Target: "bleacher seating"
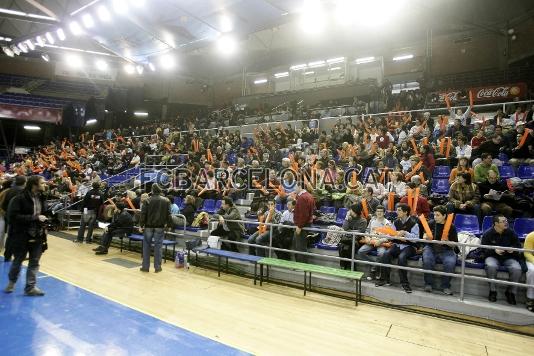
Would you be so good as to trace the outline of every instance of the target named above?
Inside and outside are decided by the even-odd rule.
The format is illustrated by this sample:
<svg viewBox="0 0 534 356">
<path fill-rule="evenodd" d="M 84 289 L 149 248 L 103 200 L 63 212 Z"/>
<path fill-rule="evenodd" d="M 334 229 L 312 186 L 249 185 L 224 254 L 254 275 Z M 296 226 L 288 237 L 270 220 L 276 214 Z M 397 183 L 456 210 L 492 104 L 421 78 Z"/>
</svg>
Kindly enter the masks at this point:
<svg viewBox="0 0 534 356">
<path fill-rule="evenodd" d="M 342 225 L 344 220 L 345 220 L 346 216 L 347 212 L 348 214 L 348 209 L 346 208 L 340 208 L 337 213 L 336 220 L 336 224 L 338 225 Z"/>
<path fill-rule="evenodd" d="M 505 180 L 510 178 L 515 177 L 515 173 L 512 166 L 506 164 L 498 167 L 501 180 Z"/>
<path fill-rule="evenodd" d="M 443 194 L 445 194 L 444 195 L 449 193 L 450 186 L 448 178 L 436 178 L 432 180 L 431 191 L 432 193 Z"/>
<path fill-rule="evenodd" d="M 216 201 L 213 199 L 205 199 L 202 206 L 198 211 L 203 211 L 209 213 L 207 214 L 211 214 L 215 213 L 216 209 L 215 210 Z"/>
<path fill-rule="evenodd" d="M 493 227 L 493 220 L 492 222 L 493 216 L 484 216 L 482 224 L 482 228 L 481 232 L 483 233 Z"/>
<path fill-rule="evenodd" d="M 454 220 L 454 224 L 458 232 L 468 232 L 477 235 L 481 233 L 478 218 L 476 215 L 456 214 Z"/>
<path fill-rule="evenodd" d="M 528 234 L 532 232 L 534 232 L 534 218 L 517 218 L 514 223 L 513 228 L 516 233 L 520 239 L 525 239 Z"/>
<path fill-rule="evenodd" d="M 331 206 L 321 206 L 320 211 L 324 214 L 330 214 L 335 213 L 336 210 L 335 207 Z"/>
<path fill-rule="evenodd" d="M 523 179 L 534 179 L 534 167 L 530 165 L 521 165 L 518 167 L 517 176 L 518 178 Z"/>
<path fill-rule="evenodd" d="M 449 166 L 436 166 L 434 169 L 433 173 L 433 177 L 436 178 L 449 178 L 451 170 Z"/>
</svg>

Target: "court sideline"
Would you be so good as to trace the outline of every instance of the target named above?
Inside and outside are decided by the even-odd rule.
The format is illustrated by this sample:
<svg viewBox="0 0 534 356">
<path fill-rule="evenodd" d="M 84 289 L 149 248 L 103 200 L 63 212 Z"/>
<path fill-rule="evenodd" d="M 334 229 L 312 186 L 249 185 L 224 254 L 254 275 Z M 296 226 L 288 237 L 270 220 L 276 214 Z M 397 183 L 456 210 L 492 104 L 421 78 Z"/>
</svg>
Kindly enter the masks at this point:
<svg viewBox="0 0 534 356">
<path fill-rule="evenodd" d="M 139 255 L 112 249 L 107 256 L 95 256 L 91 250 L 95 245 L 76 245 L 65 239 L 49 236 L 50 249 L 43 256 L 41 270 L 57 278 L 169 323 L 244 351 L 259 355 L 286 354 L 345 354 L 354 352 L 373 355 L 418 354 L 439 355 L 443 354 L 496 355 L 505 352 L 509 355 L 524 355 L 534 348 L 534 339 L 476 326 L 365 304 L 355 307 L 352 301 L 313 293 L 303 297 L 300 289 L 271 284 L 254 286 L 250 279 L 229 275 L 216 276 L 216 272 L 194 267 L 189 271 L 175 269 L 173 263 L 166 263 L 161 274 L 145 274 L 138 271 Z M 105 262 L 114 258 L 126 266 Z"/>
</svg>

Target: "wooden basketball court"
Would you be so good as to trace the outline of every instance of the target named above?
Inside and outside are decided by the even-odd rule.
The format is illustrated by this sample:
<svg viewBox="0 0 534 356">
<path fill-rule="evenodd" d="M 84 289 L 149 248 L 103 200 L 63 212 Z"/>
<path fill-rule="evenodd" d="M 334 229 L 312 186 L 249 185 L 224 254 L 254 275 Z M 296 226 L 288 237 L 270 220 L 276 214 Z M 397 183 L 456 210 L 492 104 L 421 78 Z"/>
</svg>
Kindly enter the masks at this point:
<svg viewBox="0 0 534 356">
<path fill-rule="evenodd" d="M 255 285 L 247 278 L 223 274 L 219 279 L 215 271 L 193 267 L 188 271 L 175 269 L 173 263 L 165 263 L 161 274 L 139 272 L 140 254 L 111 249 L 108 255 L 96 257 L 91 250 L 95 245 L 76 245 L 67 239 L 49 236 L 49 250 L 43 255 L 41 271 L 52 276 L 142 313 L 245 352 L 261 355 L 285 354 L 289 355 L 304 354 L 314 355 L 357 354 L 381 355 L 418 354 L 436 355 L 449 354 L 482 355 L 528 355 L 534 348 L 534 338 L 461 323 L 363 303 L 356 308 L 351 300 L 311 293 L 304 297 L 300 289 L 273 284 Z M 128 328 L 119 317 L 116 321 L 116 328 Z"/>
</svg>

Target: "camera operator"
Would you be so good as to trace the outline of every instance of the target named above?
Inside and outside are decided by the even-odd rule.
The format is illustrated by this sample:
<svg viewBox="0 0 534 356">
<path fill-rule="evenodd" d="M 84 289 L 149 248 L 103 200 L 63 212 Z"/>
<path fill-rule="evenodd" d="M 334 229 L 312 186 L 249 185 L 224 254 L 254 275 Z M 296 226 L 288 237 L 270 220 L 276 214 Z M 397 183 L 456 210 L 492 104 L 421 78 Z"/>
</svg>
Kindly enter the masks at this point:
<svg viewBox="0 0 534 356">
<path fill-rule="evenodd" d="M 46 232 L 45 225 L 47 218 L 44 214 L 44 201 L 41 193 L 45 190 L 45 183 L 43 177 L 39 176 L 32 176 L 27 179 L 26 185 L 22 192 L 13 198 L 9 204 L 7 213 L 10 223 L 10 238 L 14 255 L 14 259 L 9 272 L 9 282 L 5 290 L 6 294 L 13 291 L 21 269 L 21 265 L 25 258 L 27 253 L 29 253 L 29 260 L 26 275 L 26 285 L 24 290 L 26 295 L 31 296 L 43 296 L 45 293 L 36 287 L 36 279 L 39 268 L 39 261 L 43 251 L 47 249 L 46 240 Z"/>
</svg>

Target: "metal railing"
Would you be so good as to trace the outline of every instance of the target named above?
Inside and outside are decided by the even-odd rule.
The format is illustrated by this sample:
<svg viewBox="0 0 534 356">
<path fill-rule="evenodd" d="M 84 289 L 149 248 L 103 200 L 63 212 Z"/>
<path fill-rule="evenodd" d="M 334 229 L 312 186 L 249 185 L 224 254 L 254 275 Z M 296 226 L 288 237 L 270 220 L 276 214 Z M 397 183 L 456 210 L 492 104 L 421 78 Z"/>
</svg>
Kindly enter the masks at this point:
<svg viewBox="0 0 534 356">
<path fill-rule="evenodd" d="M 498 279 L 494 279 L 466 274 L 466 251 L 468 247 L 475 248 L 492 249 L 490 250 L 503 249 L 509 251 L 534 253 L 534 250 L 529 249 L 508 247 L 487 245 L 480 245 L 448 241 L 441 241 L 421 239 L 407 239 L 385 235 L 381 235 L 351 231 L 335 231 L 326 229 L 306 227 L 302 229 L 311 232 L 322 232 L 326 233 L 331 232 L 341 233 L 344 235 L 351 235 L 351 259 L 347 258 L 322 254 L 273 247 L 273 228 L 278 227 L 295 229 L 297 226 L 291 225 L 264 223 L 261 224 L 269 227 L 269 246 L 222 239 L 218 241 L 239 245 L 250 246 L 269 250 L 269 257 L 272 257 L 272 251 L 278 251 L 340 261 L 351 262 L 351 271 L 354 271 L 355 264 L 361 264 L 403 270 L 420 273 L 451 277 L 460 279 L 460 294 L 459 299 L 463 302 L 465 295 L 465 280 L 475 280 L 504 285 L 525 288 L 534 288 L 534 285 L 512 282 Z M 460 273 L 450 273 L 420 268 L 409 267 L 355 259 L 356 249 L 356 237 L 367 237 L 391 240 L 404 240 L 410 243 L 418 243 L 444 245 L 451 247 L 458 247 L 460 250 L 460 255 L 456 257 L 461 259 L 461 269 Z M 259 221 L 237 220 L 224 220 L 227 222 L 233 222 L 247 224 L 260 225 Z"/>
</svg>

